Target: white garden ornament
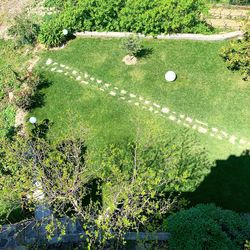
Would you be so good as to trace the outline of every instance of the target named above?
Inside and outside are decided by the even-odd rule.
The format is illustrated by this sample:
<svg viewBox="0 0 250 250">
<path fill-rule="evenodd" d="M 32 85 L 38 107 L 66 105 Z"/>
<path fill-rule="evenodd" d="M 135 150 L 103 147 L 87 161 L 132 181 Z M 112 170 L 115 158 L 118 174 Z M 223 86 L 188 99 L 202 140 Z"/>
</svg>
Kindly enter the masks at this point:
<svg viewBox="0 0 250 250">
<path fill-rule="evenodd" d="M 176 79 L 176 73 L 172 71 L 168 71 L 167 73 L 166 71 L 165 77 L 166 81 L 171 82 L 175 81 Z"/>
<path fill-rule="evenodd" d="M 35 117 L 30 117 L 29 121 L 31 124 L 35 124 L 37 122 L 37 118 Z"/>
<path fill-rule="evenodd" d="M 63 33 L 65 36 L 68 35 L 68 31 L 69 30 L 65 29 L 64 28 Z"/>
</svg>

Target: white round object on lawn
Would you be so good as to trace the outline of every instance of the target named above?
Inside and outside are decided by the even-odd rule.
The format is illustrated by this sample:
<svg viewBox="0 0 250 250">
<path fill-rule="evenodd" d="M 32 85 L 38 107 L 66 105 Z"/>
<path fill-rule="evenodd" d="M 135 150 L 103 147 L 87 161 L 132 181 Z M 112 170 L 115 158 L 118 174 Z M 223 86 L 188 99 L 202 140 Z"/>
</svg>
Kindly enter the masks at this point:
<svg viewBox="0 0 250 250">
<path fill-rule="evenodd" d="M 35 117 L 30 117 L 29 121 L 31 124 L 35 124 L 37 122 L 37 118 Z"/>
<path fill-rule="evenodd" d="M 166 81 L 171 82 L 175 81 L 177 76 L 176 77 L 176 73 L 172 71 L 168 71 L 165 75 L 165 77 Z"/>
<path fill-rule="evenodd" d="M 69 30 L 65 29 L 64 28 L 63 33 L 65 36 L 68 35 L 68 31 Z"/>
</svg>

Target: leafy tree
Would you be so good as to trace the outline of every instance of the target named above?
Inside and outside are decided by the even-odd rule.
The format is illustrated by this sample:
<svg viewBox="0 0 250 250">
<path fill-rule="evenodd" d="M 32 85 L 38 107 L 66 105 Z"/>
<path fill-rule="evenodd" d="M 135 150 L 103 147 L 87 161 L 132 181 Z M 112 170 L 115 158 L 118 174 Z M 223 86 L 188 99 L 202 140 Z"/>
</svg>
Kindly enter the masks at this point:
<svg viewBox="0 0 250 250">
<path fill-rule="evenodd" d="M 224 250 L 233 249 L 231 250 L 243 249 L 244 244 L 250 234 L 250 225 L 245 218 L 242 217 L 235 212 L 219 208 L 212 204 L 206 205 L 202 204 L 196 206 L 196 207 L 181 211 L 171 216 L 165 220 L 163 226 L 165 230 L 171 233 L 171 237 L 169 241 L 169 245 L 170 249 L 188 249 L 198 250 L 205 249 Z"/>
<path fill-rule="evenodd" d="M 229 46 L 227 46 L 222 49 L 220 54 L 226 63 L 226 65 L 229 69 L 234 71 L 238 71 L 242 74 L 243 78 L 243 80 L 249 80 L 250 78 L 250 45 L 249 47 L 250 41 L 250 24 L 248 24 L 245 29 L 244 38 L 236 41 L 231 42 Z"/>
<path fill-rule="evenodd" d="M 69 215 L 80 220 L 87 235 L 88 245 L 105 244 L 108 239 L 114 238 L 122 240 L 125 232 L 129 230 L 158 230 L 157 223 L 164 215 L 174 211 L 185 205 L 185 201 L 179 199 L 179 192 L 186 190 L 191 190 L 202 181 L 203 177 L 208 173 L 211 166 L 199 147 L 190 148 L 191 143 L 188 138 L 177 145 L 170 140 L 144 144 L 138 141 L 124 146 L 112 145 L 108 146 L 96 155 L 94 151 L 86 151 L 85 143 L 80 140 L 70 139 L 59 142 L 49 142 L 44 139 L 36 137 L 26 139 L 17 137 L 11 141 L 1 140 L 0 147 L 0 184 L 7 200 L 13 199 L 14 204 L 22 201 L 23 207 L 33 210 L 35 206 L 41 202 L 47 205 L 57 217 Z M 53 220 L 49 232 L 53 234 Z"/>
<path fill-rule="evenodd" d="M 126 39 L 124 39 L 122 44 L 123 48 L 127 51 L 128 55 L 135 57 L 137 57 L 143 49 L 143 45 L 141 43 L 140 39 L 136 36 L 130 36 Z"/>
</svg>

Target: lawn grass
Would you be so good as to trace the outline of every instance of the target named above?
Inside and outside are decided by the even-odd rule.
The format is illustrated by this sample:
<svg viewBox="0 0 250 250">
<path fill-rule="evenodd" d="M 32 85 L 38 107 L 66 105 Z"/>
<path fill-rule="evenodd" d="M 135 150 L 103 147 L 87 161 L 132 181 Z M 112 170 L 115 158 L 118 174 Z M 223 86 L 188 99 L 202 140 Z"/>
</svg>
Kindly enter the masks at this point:
<svg viewBox="0 0 250 250">
<path fill-rule="evenodd" d="M 250 140 L 250 114 L 248 110 L 250 91 L 249 83 L 243 81 L 238 73 L 233 73 L 228 70 L 219 55 L 220 48 L 228 42 L 167 41 L 151 40 L 144 40 L 145 47 L 154 49 L 152 53 L 139 61 L 136 66 L 127 66 L 121 61 L 125 54 L 121 47 L 121 40 L 117 39 L 77 39 L 71 42 L 65 49 L 49 51 L 43 53 L 40 66 L 44 65 L 47 58 L 51 58 L 55 61 L 69 66 L 81 72 L 87 72 L 96 78 L 115 85 L 120 89 L 124 89 L 164 106 L 166 106 L 180 114 L 186 114 L 191 117 L 207 123 L 212 127 L 216 127 L 238 137 Z M 51 137 L 66 137 L 72 133 L 78 137 L 87 137 L 87 142 L 89 147 L 99 148 L 106 144 L 130 140 L 134 139 L 138 133 L 142 136 L 156 136 L 165 137 L 183 132 L 183 127 L 167 119 L 135 106 L 121 101 L 116 98 L 95 90 L 88 86 L 82 86 L 75 80 L 58 73 L 42 70 L 45 75 L 52 83 L 49 87 L 43 89 L 44 99 L 44 105 L 33 110 L 29 115 L 35 115 L 40 121 L 47 118 L 53 123 L 49 135 Z M 217 140 L 207 134 L 203 135 L 191 130 L 207 150 L 209 157 L 213 160 L 225 160 L 231 155 L 240 155 L 244 149 L 231 144 L 226 140 Z M 237 205 L 233 197 L 240 190 L 231 185 L 228 178 L 229 186 L 228 195 L 223 197 L 220 205 L 229 208 L 227 199 L 231 199 L 239 211 L 250 210 L 250 204 L 246 204 L 242 199 Z M 166 83 L 164 76 L 166 70 L 173 70 L 179 75 L 175 83 Z M 242 171 L 238 176 L 239 182 L 249 176 L 249 172 Z M 244 194 L 249 196 L 250 188 L 245 186 Z M 243 163 L 250 165 L 250 161 Z M 197 197 L 207 196 L 203 194 Z"/>
<path fill-rule="evenodd" d="M 153 53 L 140 61 L 137 66 L 127 66 L 121 61 L 125 53 L 120 47 L 121 41 L 114 39 L 75 39 L 66 49 L 57 51 L 50 51 L 43 54 L 43 64 L 47 57 L 83 72 L 87 72 L 95 77 L 111 83 L 119 87 L 168 107 L 180 114 L 187 114 L 191 117 L 207 123 L 213 127 L 217 127 L 241 138 L 249 139 L 249 130 L 250 115 L 248 111 L 248 103 L 250 91 L 250 84 L 241 80 L 240 75 L 233 73 L 226 69 L 225 65 L 217 53 L 225 42 L 163 41 L 145 41 L 145 46 L 153 49 Z M 66 134 L 70 131 L 78 131 L 80 126 L 87 127 L 94 140 L 104 138 L 105 142 L 133 137 L 138 127 L 144 130 L 153 132 L 152 126 L 161 131 L 177 132 L 180 127 L 145 111 L 138 110 L 138 108 L 124 103 L 102 93 L 98 93 L 90 88 L 80 86 L 76 81 L 57 73 L 45 71 L 45 75 L 53 82 L 52 86 L 43 90 L 45 97 L 45 106 L 35 109 L 32 113 L 40 119 L 48 118 L 54 122 L 52 133 L 59 135 Z M 206 135 L 197 135 L 204 145 L 215 159 L 226 158 L 232 154 L 239 154 L 242 150 L 225 141 L 219 141 Z M 178 76 L 177 82 L 171 84 L 165 83 L 164 74 L 168 68 L 174 70 Z"/>
</svg>

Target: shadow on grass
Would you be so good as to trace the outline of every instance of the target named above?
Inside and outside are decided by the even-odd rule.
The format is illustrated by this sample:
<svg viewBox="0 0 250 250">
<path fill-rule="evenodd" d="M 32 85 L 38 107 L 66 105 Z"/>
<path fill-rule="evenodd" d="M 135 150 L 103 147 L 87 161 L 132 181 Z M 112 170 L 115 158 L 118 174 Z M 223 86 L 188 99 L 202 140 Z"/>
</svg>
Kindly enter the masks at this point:
<svg viewBox="0 0 250 250">
<path fill-rule="evenodd" d="M 143 48 L 142 51 L 141 49 L 139 53 L 138 51 L 137 57 L 140 58 L 145 58 L 149 56 L 153 53 L 153 48 Z"/>
<path fill-rule="evenodd" d="M 231 156 L 226 160 L 216 160 L 216 167 L 212 168 L 211 172 L 204 180 L 198 188 L 193 192 L 183 194 L 183 196 L 191 202 L 189 206 L 193 206 L 199 203 L 213 203 L 225 209 L 229 209 L 245 213 L 250 212 L 250 153 L 248 149 L 247 151 L 243 152 L 241 156 Z"/>
</svg>

